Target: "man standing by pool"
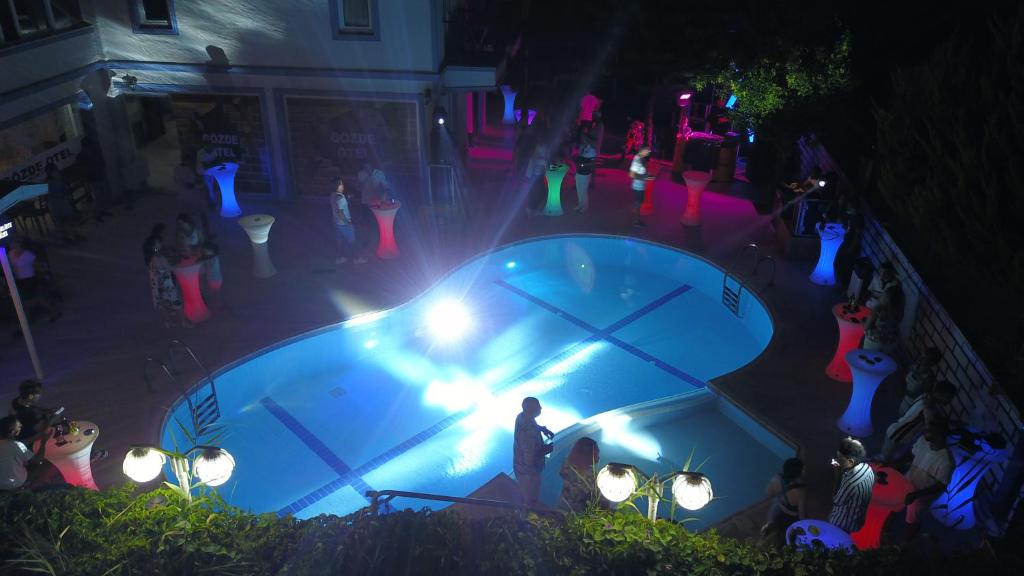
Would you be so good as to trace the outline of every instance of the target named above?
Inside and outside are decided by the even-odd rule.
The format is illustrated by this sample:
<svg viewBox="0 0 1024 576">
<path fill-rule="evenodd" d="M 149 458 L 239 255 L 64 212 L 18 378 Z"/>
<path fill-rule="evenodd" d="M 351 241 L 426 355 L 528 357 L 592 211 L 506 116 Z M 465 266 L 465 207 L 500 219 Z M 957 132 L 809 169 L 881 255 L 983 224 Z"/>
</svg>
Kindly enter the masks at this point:
<svg viewBox="0 0 1024 576">
<path fill-rule="evenodd" d="M 514 439 L 513 470 L 524 499 L 524 503 L 530 507 L 538 504 L 541 481 L 540 477 L 545 464 L 545 456 L 553 451 L 553 444 L 545 443 L 543 435 L 550 440 L 555 435 L 550 430 L 537 424 L 536 419 L 541 413 L 542 409 L 538 399 L 528 396 L 522 402 L 522 412 L 516 417 Z"/>
</svg>

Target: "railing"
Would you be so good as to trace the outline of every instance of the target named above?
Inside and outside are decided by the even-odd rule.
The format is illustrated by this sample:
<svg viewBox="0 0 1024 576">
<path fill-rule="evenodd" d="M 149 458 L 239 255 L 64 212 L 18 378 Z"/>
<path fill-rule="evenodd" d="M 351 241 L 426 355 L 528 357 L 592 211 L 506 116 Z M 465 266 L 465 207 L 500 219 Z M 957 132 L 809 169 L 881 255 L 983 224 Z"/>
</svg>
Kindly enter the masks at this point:
<svg viewBox="0 0 1024 576">
<path fill-rule="evenodd" d="M 143 371 L 144 380 L 146 384 L 148 393 L 153 391 L 153 382 L 150 376 L 150 367 L 154 364 L 158 365 L 171 381 L 177 385 L 177 380 L 170 369 L 168 368 L 166 364 L 161 361 L 151 357 L 147 357 L 145 362 Z"/>
<path fill-rule="evenodd" d="M 743 289 L 743 283 L 737 278 L 726 272 L 723 277 L 722 300 L 723 305 L 733 313 L 737 318 L 742 317 L 739 310 Z M 731 277 L 736 284 L 737 290 L 730 287 L 728 282 Z"/>
<path fill-rule="evenodd" d="M 219 405 L 215 383 L 211 373 L 199 359 L 190 346 L 180 340 L 172 340 L 168 347 L 168 361 L 169 365 L 153 357 L 147 357 L 143 370 L 143 374 L 149 393 L 154 391 L 151 366 L 157 365 L 172 383 L 179 387 L 180 383 L 177 377 L 179 372 L 175 364 L 175 348 L 181 348 L 190 356 L 196 366 L 201 370 L 203 377 L 193 388 L 195 393 L 191 396 L 187 389 L 183 389 L 182 393 L 187 404 L 196 436 L 199 437 L 211 431 L 221 415 Z M 199 394 L 205 381 L 209 383 L 210 393 L 200 399 Z"/>
<path fill-rule="evenodd" d="M 503 501 L 422 493 L 393 490 L 385 490 L 381 491 L 367 491 L 366 496 L 371 499 L 370 509 L 372 513 L 377 514 L 382 504 L 386 506 L 396 497 L 402 497 L 479 506 L 523 511 L 549 515 L 561 516 L 565 513 L 559 510 L 542 507 L 530 506 Z"/>
</svg>

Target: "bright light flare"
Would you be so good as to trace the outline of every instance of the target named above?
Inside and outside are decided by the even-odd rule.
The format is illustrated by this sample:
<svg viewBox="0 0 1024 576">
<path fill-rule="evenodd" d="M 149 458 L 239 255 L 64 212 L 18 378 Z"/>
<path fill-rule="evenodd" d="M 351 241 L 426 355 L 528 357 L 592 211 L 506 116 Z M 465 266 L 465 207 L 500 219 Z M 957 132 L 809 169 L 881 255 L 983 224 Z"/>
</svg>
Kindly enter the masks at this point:
<svg viewBox="0 0 1024 576">
<path fill-rule="evenodd" d="M 440 302 L 428 313 L 427 324 L 429 330 L 438 341 L 447 342 L 453 342 L 463 337 L 472 327 L 472 320 L 468 310 L 460 301 L 451 299 Z"/>
<path fill-rule="evenodd" d="M 134 481 L 140 483 L 144 483 L 154 480 L 159 474 L 166 461 L 166 457 L 162 453 L 147 447 L 137 447 L 131 449 L 126 455 L 123 462 L 123 470 L 124 474 Z"/>
</svg>

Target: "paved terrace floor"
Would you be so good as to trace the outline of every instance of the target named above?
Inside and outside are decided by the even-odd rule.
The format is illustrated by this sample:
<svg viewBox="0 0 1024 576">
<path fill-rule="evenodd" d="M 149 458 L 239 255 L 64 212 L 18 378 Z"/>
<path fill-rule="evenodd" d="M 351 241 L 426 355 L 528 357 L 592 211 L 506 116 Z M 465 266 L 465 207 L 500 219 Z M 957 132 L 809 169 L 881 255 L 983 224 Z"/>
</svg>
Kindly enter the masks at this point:
<svg viewBox="0 0 1024 576">
<path fill-rule="evenodd" d="M 684 229 L 678 222 L 686 196 L 685 186 L 672 182 L 666 164 L 654 186 L 655 213 L 646 230 L 630 226 L 628 177 L 624 166 L 599 168 L 591 188 L 591 211 L 581 215 L 570 210 L 576 203 L 571 176 L 563 186 L 563 204 L 569 208 L 563 217 L 526 216 L 509 184 L 511 133 L 495 125 L 472 148 L 466 174 L 481 208 L 466 233 L 416 235 L 411 214 L 399 212 L 398 234 L 403 253 L 401 259 L 334 266 L 331 217 L 325 202 L 241 199 L 245 211 L 275 215 L 270 252 L 280 274 L 264 281 L 251 277 L 251 247 L 236 222 L 209 215 L 222 253 L 225 308 L 204 324 L 188 329 L 165 329 L 153 310 L 140 245 L 154 222 L 165 222 L 171 239 L 175 214 L 184 209 L 197 210 L 197 192 L 171 184 L 168 143 L 156 143 L 150 148 L 153 191 L 112 209 L 113 216 L 104 223 L 89 223 L 83 230 L 89 240 L 73 247 L 51 246 L 51 259 L 65 300 L 63 317 L 55 323 L 35 322 L 33 332 L 47 376 L 43 405 L 64 405 L 72 416 L 97 422 L 102 432 L 97 445 L 109 449 L 112 457 L 93 466 L 101 487 L 122 483 L 121 458 L 131 443 L 156 442 L 165 411 L 180 394 L 168 381 L 158 381 L 155 392 L 147 392 L 142 370 L 146 357 L 166 358 L 169 341 L 179 338 L 191 345 L 210 371 L 280 340 L 367 311 L 394 306 L 422 292 L 442 274 L 474 254 L 514 240 L 551 234 L 586 232 L 634 236 L 690 250 L 734 271 L 750 272 L 750 254 L 741 259 L 741 247 L 752 240 L 777 259 L 775 285 L 767 288 L 764 272 L 750 284 L 766 301 L 775 321 L 775 336 L 765 353 L 751 365 L 715 381 L 715 385 L 768 425 L 800 446 L 811 488 L 809 515 L 824 518 L 830 507 L 831 472 L 829 463 L 840 435 L 833 423 L 849 398 L 849 385 L 832 381 L 822 372 L 833 351 L 838 334 L 829 307 L 842 298 L 838 288 L 819 287 L 807 281 L 813 260 L 789 260 L 777 253 L 769 217 L 757 214 L 747 196 L 748 186 L 739 180 L 727 186 L 712 184 L 703 199 L 703 227 Z M 9 324 L 3 328 L 7 344 L 0 348 L 0 393 L 5 402 L 14 397 L 18 382 L 33 375 L 25 348 Z M 903 380 L 894 375 L 877 392 L 874 415 L 877 430 L 893 419 Z M 720 524 L 723 534 L 750 538 L 764 520 L 765 502 Z M 775 470 L 750 470 L 767 481 Z M 195 370 L 183 378 L 190 384 L 201 376 Z M 868 448 L 881 444 L 877 431 Z"/>
</svg>

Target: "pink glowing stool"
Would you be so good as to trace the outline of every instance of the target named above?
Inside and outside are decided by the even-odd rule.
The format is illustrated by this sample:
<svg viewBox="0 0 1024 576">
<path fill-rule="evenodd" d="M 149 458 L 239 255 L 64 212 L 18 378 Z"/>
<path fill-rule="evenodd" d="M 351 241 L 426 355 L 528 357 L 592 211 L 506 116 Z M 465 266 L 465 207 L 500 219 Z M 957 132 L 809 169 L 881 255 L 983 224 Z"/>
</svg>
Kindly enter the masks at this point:
<svg viewBox="0 0 1024 576">
<path fill-rule="evenodd" d="M 214 166 L 206 170 L 206 174 L 213 177 L 217 182 L 221 195 L 221 202 L 220 217 L 231 218 L 239 216 L 242 212 L 237 202 L 235 191 L 235 177 L 239 167 L 237 163 L 230 162 Z"/>
<path fill-rule="evenodd" d="M 91 471 L 91 449 L 99 435 L 98 427 L 94 422 L 78 421 L 78 432 L 58 438 L 50 438 L 46 440 L 45 458 L 53 464 L 60 472 L 68 484 L 93 490 L 98 490 Z"/>
<path fill-rule="evenodd" d="M 889 515 L 905 508 L 905 496 L 915 488 L 906 477 L 896 470 L 878 463 L 869 463 L 870 467 L 874 470 L 876 480 L 872 490 L 872 497 L 866 515 L 864 524 L 860 530 L 850 535 L 854 543 L 859 550 L 873 549 L 880 546 L 881 533 Z"/>
<path fill-rule="evenodd" d="M 508 85 L 502 85 L 501 90 L 504 100 L 504 111 L 502 120 L 503 124 L 513 124 L 515 120 L 514 115 L 514 104 L 517 93 Z"/>
<path fill-rule="evenodd" d="M 238 223 L 246 233 L 250 240 L 253 248 L 253 275 L 258 278 L 268 278 L 274 276 L 277 272 L 269 256 L 269 233 L 275 220 L 273 216 L 262 214 L 254 214 L 239 218 Z"/>
<path fill-rule="evenodd" d="M 686 183 L 687 189 L 687 201 L 685 209 L 681 219 L 682 224 L 688 226 L 696 226 L 701 224 L 700 209 L 700 201 L 702 193 L 711 179 L 711 174 L 707 172 L 690 170 L 683 173 L 683 177 Z"/>
<path fill-rule="evenodd" d="M 380 259 L 391 259 L 396 258 L 400 255 L 400 251 L 394 236 L 394 222 L 395 216 L 402 204 L 398 201 L 391 201 L 393 202 L 379 204 L 370 206 L 378 225 L 379 233 L 379 242 L 376 254 Z"/>
<path fill-rule="evenodd" d="M 837 347 L 832 359 L 825 370 L 826 375 L 834 380 L 841 382 L 852 382 L 852 374 L 850 368 L 847 364 L 845 358 L 846 353 L 858 347 L 864 333 L 864 325 L 870 313 L 870 309 L 864 306 L 857 306 L 851 307 L 845 303 L 840 303 L 833 306 L 832 311 L 838 325 L 839 337 Z"/>
<path fill-rule="evenodd" d="M 873 432 L 871 416 L 871 407 L 874 395 L 882 381 L 898 367 L 894 359 L 876 350 L 853 349 L 844 356 L 853 374 L 853 388 L 847 409 L 836 423 L 839 429 L 853 436 L 862 438 L 871 436 Z"/>
<path fill-rule="evenodd" d="M 548 216 L 559 216 L 563 214 L 563 210 L 561 204 L 561 186 L 568 169 L 567 164 L 550 164 L 545 175 L 548 189 L 548 194 L 546 204 L 543 213 Z"/>
<path fill-rule="evenodd" d="M 649 170 L 648 175 L 651 178 L 645 182 L 644 199 L 639 210 L 640 215 L 644 216 L 648 216 L 654 213 L 653 194 L 653 188 L 657 175 L 660 170 L 660 165 L 658 165 L 656 169 L 654 163 L 648 163 Z"/>
<path fill-rule="evenodd" d="M 186 264 L 175 266 L 173 270 L 176 279 L 181 289 L 185 315 L 194 325 L 203 322 L 209 319 L 210 313 L 202 296 L 199 279 L 203 264 L 190 260 Z"/>
</svg>

